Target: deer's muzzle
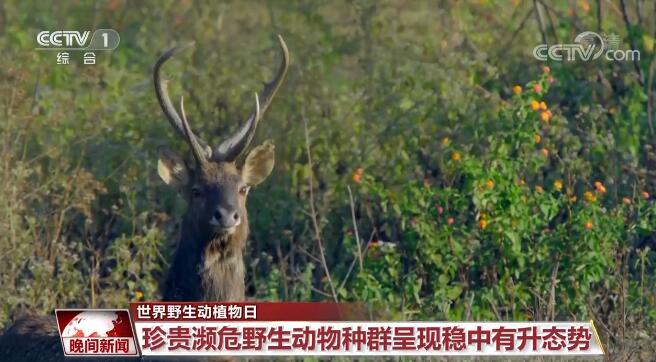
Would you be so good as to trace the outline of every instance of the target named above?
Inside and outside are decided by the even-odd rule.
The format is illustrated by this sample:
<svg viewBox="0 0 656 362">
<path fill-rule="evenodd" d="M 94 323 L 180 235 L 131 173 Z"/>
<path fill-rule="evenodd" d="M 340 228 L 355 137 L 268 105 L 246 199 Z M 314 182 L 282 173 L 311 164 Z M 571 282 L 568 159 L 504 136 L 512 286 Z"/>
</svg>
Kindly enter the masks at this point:
<svg viewBox="0 0 656 362">
<path fill-rule="evenodd" d="M 210 223 L 214 228 L 216 232 L 228 233 L 229 234 L 234 232 L 237 227 L 241 222 L 241 218 L 237 209 L 235 208 L 217 207 L 211 219 L 210 218 Z"/>
</svg>

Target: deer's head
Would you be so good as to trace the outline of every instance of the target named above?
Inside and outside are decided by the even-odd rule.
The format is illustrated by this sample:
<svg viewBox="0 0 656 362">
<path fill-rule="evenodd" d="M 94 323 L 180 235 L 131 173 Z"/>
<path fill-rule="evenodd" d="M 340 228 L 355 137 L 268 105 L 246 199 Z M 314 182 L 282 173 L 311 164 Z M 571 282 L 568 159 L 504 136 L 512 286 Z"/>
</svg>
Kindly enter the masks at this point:
<svg viewBox="0 0 656 362">
<path fill-rule="evenodd" d="M 165 149 L 160 150 L 158 165 L 158 173 L 166 184 L 176 187 L 188 202 L 187 220 L 193 222 L 197 231 L 205 235 L 230 234 L 241 228 L 247 228 L 246 199 L 250 187 L 260 184 L 271 172 L 274 164 L 274 144 L 268 141 L 256 147 L 248 153 L 243 164 L 237 165 L 236 160 L 248 148 L 262 114 L 266 111 L 285 77 L 289 63 L 288 51 L 284 40 L 278 36 L 282 53 L 282 62 L 273 80 L 265 85 L 261 98 L 255 93 L 255 109 L 237 132 L 224 140 L 216 147 L 211 147 L 201 139 L 195 136 L 186 117 L 182 97 L 180 103 L 180 116 L 173 105 L 168 95 L 166 81 L 161 78 L 160 70 L 163 64 L 176 53 L 189 46 L 175 47 L 165 52 L 158 60 L 154 69 L 154 80 L 157 97 L 167 119 L 179 136 L 186 140 L 190 147 L 193 161 L 187 162 L 176 153 Z"/>
</svg>

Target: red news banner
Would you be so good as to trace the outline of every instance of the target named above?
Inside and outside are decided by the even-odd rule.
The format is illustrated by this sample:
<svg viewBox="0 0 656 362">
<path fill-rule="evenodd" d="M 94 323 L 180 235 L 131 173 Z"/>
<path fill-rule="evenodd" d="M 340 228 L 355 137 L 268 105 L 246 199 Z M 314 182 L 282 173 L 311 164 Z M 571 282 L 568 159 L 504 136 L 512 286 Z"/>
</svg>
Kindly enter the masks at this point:
<svg viewBox="0 0 656 362">
<path fill-rule="evenodd" d="M 356 304 L 313 303 L 175 303 L 154 302 L 150 303 L 132 303 L 130 311 L 133 318 L 137 341 L 143 356 L 188 355 L 223 355 L 238 356 L 277 355 L 281 356 L 316 355 L 344 356 L 425 355 L 604 355 L 604 350 L 592 322 L 382 322 L 358 321 L 366 318 L 362 308 Z"/>
</svg>

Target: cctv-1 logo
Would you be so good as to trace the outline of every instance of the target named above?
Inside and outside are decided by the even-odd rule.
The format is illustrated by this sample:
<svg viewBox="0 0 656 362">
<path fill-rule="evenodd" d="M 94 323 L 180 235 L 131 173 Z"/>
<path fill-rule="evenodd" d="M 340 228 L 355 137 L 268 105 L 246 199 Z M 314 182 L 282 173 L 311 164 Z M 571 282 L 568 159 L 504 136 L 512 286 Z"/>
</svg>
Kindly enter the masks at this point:
<svg viewBox="0 0 656 362">
<path fill-rule="evenodd" d="M 41 47 L 74 48 L 84 48 L 90 35 L 90 31 L 41 31 L 37 36 L 37 42 Z"/>
</svg>

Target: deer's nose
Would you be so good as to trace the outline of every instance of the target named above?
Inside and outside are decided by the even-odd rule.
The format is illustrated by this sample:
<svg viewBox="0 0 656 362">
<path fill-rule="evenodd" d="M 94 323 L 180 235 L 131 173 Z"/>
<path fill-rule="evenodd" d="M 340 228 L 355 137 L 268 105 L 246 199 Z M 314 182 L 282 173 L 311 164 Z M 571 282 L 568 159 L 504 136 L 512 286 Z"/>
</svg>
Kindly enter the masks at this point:
<svg viewBox="0 0 656 362">
<path fill-rule="evenodd" d="M 214 216 L 219 223 L 225 228 L 229 228 L 237 226 L 240 222 L 240 218 L 239 214 L 236 209 L 232 208 L 228 208 L 218 207 L 215 212 Z"/>
</svg>

